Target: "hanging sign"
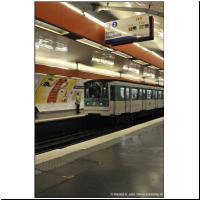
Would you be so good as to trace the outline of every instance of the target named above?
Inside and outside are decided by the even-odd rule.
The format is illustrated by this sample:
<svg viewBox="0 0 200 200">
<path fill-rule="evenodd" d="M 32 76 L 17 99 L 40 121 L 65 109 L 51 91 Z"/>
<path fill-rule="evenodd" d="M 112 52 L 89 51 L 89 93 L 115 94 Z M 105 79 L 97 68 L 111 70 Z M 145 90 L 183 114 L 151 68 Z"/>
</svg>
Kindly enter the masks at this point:
<svg viewBox="0 0 200 200">
<path fill-rule="evenodd" d="M 145 41 L 154 39 L 153 22 L 153 16 L 142 15 L 138 15 L 133 17 L 125 19 L 112 21 L 107 23 L 106 25 L 105 32 L 105 40 L 106 44 L 117 45 L 127 44 L 129 43 Z"/>
</svg>

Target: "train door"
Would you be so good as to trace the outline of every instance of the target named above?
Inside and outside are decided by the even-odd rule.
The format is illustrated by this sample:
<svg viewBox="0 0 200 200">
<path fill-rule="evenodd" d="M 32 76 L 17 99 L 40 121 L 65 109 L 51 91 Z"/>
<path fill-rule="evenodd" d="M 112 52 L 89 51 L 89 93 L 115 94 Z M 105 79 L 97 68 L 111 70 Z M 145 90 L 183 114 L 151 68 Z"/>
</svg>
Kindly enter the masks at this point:
<svg viewBox="0 0 200 200">
<path fill-rule="evenodd" d="M 144 110 L 143 109 L 143 99 L 142 101 L 143 97 L 143 90 L 144 89 L 140 88 L 138 90 L 138 111 Z"/>
<path fill-rule="evenodd" d="M 141 90 L 143 91 L 142 98 L 142 110 L 146 110 L 147 106 L 146 105 L 146 89 L 144 88 Z"/>
<path fill-rule="evenodd" d="M 110 108 L 110 112 L 111 116 L 113 113 L 115 115 L 116 114 L 115 111 L 115 105 L 116 107 L 115 102 L 115 86 L 113 85 L 111 85 L 109 86 L 110 90 L 110 100 L 109 98 L 110 105 L 109 103 Z"/>
<path fill-rule="evenodd" d="M 149 110 L 153 109 L 152 93 L 153 90 L 149 89 L 147 89 L 146 92 L 146 109 Z"/>
<path fill-rule="evenodd" d="M 157 90 L 153 90 L 155 91 L 155 97 L 154 95 L 155 101 L 155 108 L 158 108 L 158 102 L 157 95 L 158 97 L 157 92 Z"/>
<path fill-rule="evenodd" d="M 131 107 L 130 94 L 130 89 L 131 88 L 127 87 L 125 89 L 125 112 L 127 113 L 131 112 Z"/>
<path fill-rule="evenodd" d="M 125 101 L 126 97 L 126 92 L 125 87 L 120 86 L 119 88 L 120 90 L 119 101 L 116 102 L 116 111 L 117 109 L 120 114 L 127 112 L 126 111 L 126 99 Z"/>
</svg>

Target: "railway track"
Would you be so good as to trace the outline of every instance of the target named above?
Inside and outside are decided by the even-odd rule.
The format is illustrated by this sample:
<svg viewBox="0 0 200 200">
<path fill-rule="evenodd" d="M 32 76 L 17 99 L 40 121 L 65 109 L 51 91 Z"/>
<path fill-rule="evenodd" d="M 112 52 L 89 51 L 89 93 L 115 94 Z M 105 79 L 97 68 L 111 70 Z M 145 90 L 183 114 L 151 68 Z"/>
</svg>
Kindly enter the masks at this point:
<svg viewBox="0 0 200 200">
<path fill-rule="evenodd" d="M 104 126 L 103 124 L 99 125 L 98 123 L 98 127 L 87 127 L 77 129 L 79 130 L 74 130 L 73 132 L 69 132 L 65 131 L 55 135 L 54 137 L 50 137 L 42 140 L 36 141 L 35 146 L 35 151 L 36 155 L 42 153 L 52 150 L 65 147 L 70 145 L 84 141 L 104 135 L 130 127 L 159 117 L 163 116 L 163 114 L 158 114 L 160 115 L 149 116 L 137 119 L 135 119 L 134 123 L 125 123 L 119 124 L 121 123 L 115 123 L 115 125 L 109 123 Z"/>
</svg>

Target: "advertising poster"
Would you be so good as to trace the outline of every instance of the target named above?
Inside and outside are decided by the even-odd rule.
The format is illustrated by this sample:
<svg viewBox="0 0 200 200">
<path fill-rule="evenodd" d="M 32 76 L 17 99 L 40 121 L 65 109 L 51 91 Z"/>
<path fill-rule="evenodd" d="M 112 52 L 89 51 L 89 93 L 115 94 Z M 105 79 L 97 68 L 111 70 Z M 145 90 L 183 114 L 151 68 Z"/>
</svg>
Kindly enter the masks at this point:
<svg viewBox="0 0 200 200">
<path fill-rule="evenodd" d="M 75 96 L 78 91 L 81 97 L 81 101 L 80 108 L 82 109 L 84 105 L 84 83 L 86 80 L 71 78 L 63 77 L 59 76 L 49 75 L 36 74 L 35 77 L 35 103 L 39 110 L 40 111 L 46 111 L 67 110 L 71 110 L 75 109 Z"/>
</svg>

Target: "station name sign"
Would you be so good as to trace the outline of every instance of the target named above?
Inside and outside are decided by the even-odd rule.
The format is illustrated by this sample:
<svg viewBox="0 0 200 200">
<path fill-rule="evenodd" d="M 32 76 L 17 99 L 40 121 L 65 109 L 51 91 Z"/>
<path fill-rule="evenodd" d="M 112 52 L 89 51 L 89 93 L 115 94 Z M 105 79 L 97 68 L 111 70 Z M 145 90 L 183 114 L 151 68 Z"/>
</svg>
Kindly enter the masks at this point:
<svg viewBox="0 0 200 200">
<path fill-rule="evenodd" d="M 133 17 L 125 19 L 112 21 L 107 23 L 106 25 L 105 32 L 105 40 L 106 44 L 110 44 L 114 46 L 117 45 L 127 44 L 129 43 L 145 41 L 154 39 L 154 31 L 153 20 L 153 16 L 143 15 L 138 15 Z"/>
</svg>

